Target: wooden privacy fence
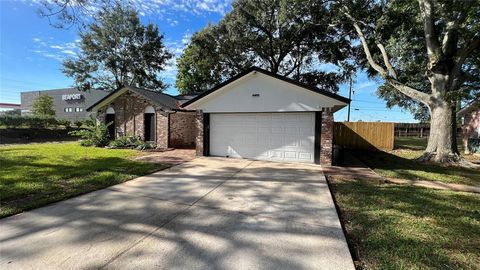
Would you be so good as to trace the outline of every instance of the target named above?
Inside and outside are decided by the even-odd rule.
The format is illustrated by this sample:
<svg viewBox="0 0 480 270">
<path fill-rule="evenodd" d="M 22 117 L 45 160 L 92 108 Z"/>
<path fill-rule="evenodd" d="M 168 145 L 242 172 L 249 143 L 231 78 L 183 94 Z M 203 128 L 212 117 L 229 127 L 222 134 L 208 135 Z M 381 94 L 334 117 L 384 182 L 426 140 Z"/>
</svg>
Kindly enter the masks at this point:
<svg viewBox="0 0 480 270">
<path fill-rule="evenodd" d="M 393 150 L 394 146 L 394 123 L 376 122 L 334 122 L 334 144 L 356 149 L 372 149 Z"/>
</svg>

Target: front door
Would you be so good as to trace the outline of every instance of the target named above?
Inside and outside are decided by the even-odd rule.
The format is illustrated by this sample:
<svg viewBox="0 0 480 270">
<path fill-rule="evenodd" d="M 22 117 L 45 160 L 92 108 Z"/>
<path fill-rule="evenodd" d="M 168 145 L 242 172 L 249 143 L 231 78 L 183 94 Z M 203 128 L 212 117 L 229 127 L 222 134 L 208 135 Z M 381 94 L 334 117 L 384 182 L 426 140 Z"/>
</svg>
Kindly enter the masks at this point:
<svg viewBox="0 0 480 270">
<path fill-rule="evenodd" d="M 115 139 L 115 114 L 106 114 L 105 122 L 108 126 L 109 123 L 111 123 L 108 127 L 108 132 L 110 140 L 111 139 Z"/>
<path fill-rule="evenodd" d="M 155 118 L 153 113 L 145 113 L 144 116 L 144 140 L 147 141 L 154 141 L 155 139 Z"/>
</svg>

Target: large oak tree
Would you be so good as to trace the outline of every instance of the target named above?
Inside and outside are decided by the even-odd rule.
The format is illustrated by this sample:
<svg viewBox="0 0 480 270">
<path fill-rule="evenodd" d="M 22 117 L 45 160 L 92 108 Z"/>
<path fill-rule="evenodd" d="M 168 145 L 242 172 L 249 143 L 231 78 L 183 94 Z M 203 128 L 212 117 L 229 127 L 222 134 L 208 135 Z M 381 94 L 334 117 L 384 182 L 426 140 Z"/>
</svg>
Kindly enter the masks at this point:
<svg viewBox="0 0 480 270">
<path fill-rule="evenodd" d="M 158 27 L 152 24 L 142 25 L 135 9 L 129 6 L 116 5 L 112 7 L 106 6 L 94 16 L 94 22 L 88 25 L 85 30 L 80 32 L 80 46 L 81 52 L 77 58 L 66 59 L 63 64 L 63 73 L 74 79 L 76 87 L 81 90 L 98 89 L 112 90 L 127 85 L 149 88 L 160 91 L 166 88 L 160 76 L 160 72 L 164 70 L 169 60 L 172 56 L 165 47 L 163 43 L 163 35 L 159 33 Z"/>
<path fill-rule="evenodd" d="M 359 63 L 368 69 L 369 73 L 383 78 L 384 84 L 379 90 L 380 96 L 386 99 L 389 105 L 398 105 L 411 109 L 426 108 L 430 116 L 430 134 L 427 147 L 420 160 L 442 162 L 452 162 L 461 161 L 456 142 L 456 112 L 459 102 L 478 97 L 479 82 L 478 69 L 480 58 L 480 1 L 430 0 L 397 0 L 387 1 L 365 0 L 341 0 L 330 2 L 329 7 L 336 15 L 333 21 L 343 26 L 343 32 L 351 38 L 353 43 L 358 42 L 361 53 L 357 54 Z"/>
<path fill-rule="evenodd" d="M 339 71 L 344 71 L 347 66 L 345 62 L 349 54 L 349 43 L 328 26 L 328 10 L 319 3 L 314 1 L 296 0 L 238 0 L 233 3 L 233 9 L 217 25 L 210 25 L 193 35 L 190 43 L 178 60 L 178 73 L 176 85 L 181 93 L 197 93 L 202 92 L 225 79 L 254 65 L 264 68 L 274 73 L 286 76 L 332 91 L 338 91 L 338 83 L 346 78 Z M 326 63 L 331 63 L 339 68 L 335 71 L 327 71 L 320 66 Z M 310 16 L 306 16 L 315 5 L 317 13 L 313 16 L 318 20 L 312 20 Z"/>
</svg>

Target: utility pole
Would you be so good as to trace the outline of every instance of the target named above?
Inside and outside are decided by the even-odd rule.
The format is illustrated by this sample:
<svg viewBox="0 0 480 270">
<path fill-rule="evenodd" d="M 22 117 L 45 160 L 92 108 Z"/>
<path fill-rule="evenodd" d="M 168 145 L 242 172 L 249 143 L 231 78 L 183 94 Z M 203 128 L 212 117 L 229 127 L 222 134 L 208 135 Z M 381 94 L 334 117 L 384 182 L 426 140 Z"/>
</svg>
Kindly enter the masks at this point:
<svg viewBox="0 0 480 270">
<path fill-rule="evenodd" d="M 350 76 L 349 94 L 349 99 L 351 100 L 351 99 L 352 91 L 352 77 Z M 351 105 L 351 101 L 350 101 L 349 105 L 348 106 L 348 111 L 347 122 L 350 122 Z"/>
</svg>

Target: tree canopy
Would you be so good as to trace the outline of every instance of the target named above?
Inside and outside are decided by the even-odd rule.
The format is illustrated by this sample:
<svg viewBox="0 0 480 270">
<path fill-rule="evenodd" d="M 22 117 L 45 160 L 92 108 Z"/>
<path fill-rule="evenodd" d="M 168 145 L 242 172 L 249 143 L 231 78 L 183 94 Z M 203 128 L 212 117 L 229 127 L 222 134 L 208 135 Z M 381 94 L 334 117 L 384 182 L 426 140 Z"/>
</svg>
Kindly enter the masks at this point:
<svg viewBox="0 0 480 270">
<path fill-rule="evenodd" d="M 444 73 L 453 71 L 450 77 L 452 83 L 445 95 L 446 99 L 453 102 L 459 101 L 467 102 L 480 96 L 480 78 L 479 74 L 480 54 L 479 46 L 480 30 L 480 1 L 458 1 L 448 0 L 426 1 L 431 11 L 429 18 L 432 28 L 431 42 L 426 37 L 425 22 L 425 15 L 422 9 L 424 1 L 408 0 L 375 1 L 371 0 L 341 0 L 334 3 L 331 8 L 337 15 L 334 22 L 343 27 L 342 32 L 354 40 L 360 41 L 360 37 L 357 32 L 353 23 L 356 22 L 362 33 L 370 52 L 372 60 L 383 67 L 385 74 L 381 74 L 378 69 L 371 65 L 363 51 L 363 44 L 358 42 L 356 59 L 361 68 L 365 68 L 369 75 L 383 77 L 385 83 L 378 89 L 377 94 L 387 101 L 387 106 L 392 107 L 397 105 L 412 112 L 417 119 L 426 121 L 430 119 L 430 114 L 426 105 L 420 101 L 400 91 L 391 83 L 393 78 L 399 83 L 423 93 L 432 93 L 432 83 L 429 77 L 434 70 Z M 435 44 L 435 51 L 431 51 L 429 44 Z"/>
<path fill-rule="evenodd" d="M 378 94 L 386 100 L 388 106 L 397 105 L 412 110 L 418 116 L 424 116 L 427 109 L 430 117 L 430 134 L 427 147 L 420 160 L 442 162 L 463 162 L 458 151 L 456 139 L 456 113 L 459 102 L 479 97 L 479 84 L 478 69 L 480 58 L 480 2 L 441 0 L 396 0 L 386 1 L 364 0 L 339 0 L 331 3 L 331 10 L 335 15 L 335 23 L 341 26 L 341 32 L 357 43 L 360 53 L 356 54 L 357 62 L 373 76 L 380 76 L 384 81 L 384 85 L 379 88 Z"/>
<path fill-rule="evenodd" d="M 55 112 L 54 108 L 53 97 L 44 94 L 40 94 L 34 101 L 32 105 L 32 114 L 34 115 L 46 117 L 50 117 L 55 116 Z"/>
<path fill-rule="evenodd" d="M 178 60 L 178 72 L 176 85 L 181 93 L 199 93 L 235 74 L 255 65 L 275 73 L 293 78 L 311 85 L 318 86 L 331 91 L 338 91 L 338 83 L 346 78 L 340 71 L 343 71 L 350 52 L 350 46 L 347 40 L 336 34 L 334 29 L 329 28 L 329 17 L 327 9 L 315 1 L 298 0 L 294 1 L 282 0 L 238 0 L 233 3 L 233 9 L 216 25 L 211 24 L 193 35 L 191 41 Z M 326 63 L 337 65 L 336 71 L 322 70 L 321 66 Z M 312 5 L 318 7 L 315 15 L 315 21 L 309 16 Z"/>
<path fill-rule="evenodd" d="M 165 47 L 163 43 L 163 35 L 159 33 L 159 28 L 151 23 L 145 26 L 141 24 L 136 10 L 129 6 L 116 5 L 112 7 L 106 7 L 94 15 L 94 22 L 88 25 L 85 31 L 80 32 L 80 45 L 81 51 L 79 57 L 66 60 L 63 64 L 63 71 L 65 75 L 74 79 L 76 87 L 81 90 L 98 89 L 112 90 L 128 84 L 160 91 L 167 87 L 160 77 L 160 72 L 164 70 L 168 61 L 172 56 Z"/>
</svg>

